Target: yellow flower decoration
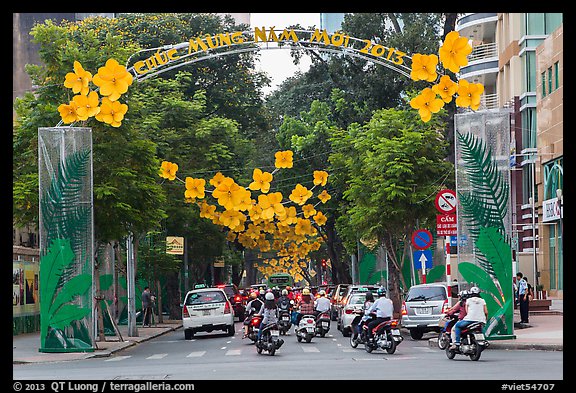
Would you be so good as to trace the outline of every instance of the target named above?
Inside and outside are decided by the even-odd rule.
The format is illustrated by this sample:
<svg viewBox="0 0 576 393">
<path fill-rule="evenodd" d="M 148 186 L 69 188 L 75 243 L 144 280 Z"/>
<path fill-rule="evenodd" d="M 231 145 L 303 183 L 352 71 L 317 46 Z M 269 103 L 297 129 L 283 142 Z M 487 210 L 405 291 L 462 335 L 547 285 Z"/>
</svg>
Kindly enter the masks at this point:
<svg viewBox="0 0 576 393">
<path fill-rule="evenodd" d="M 324 204 L 329 200 L 331 199 L 331 197 L 326 190 L 324 190 L 318 195 L 318 199 Z"/>
<path fill-rule="evenodd" d="M 268 172 L 264 172 L 258 168 L 255 168 L 253 172 L 253 182 L 248 186 L 252 190 L 259 190 L 263 193 L 267 193 L 270 188 L 270 184 L 273 179 L 273 175 Z"/>
<path fill-rule="evenodd" d="M 243 216 L 243 214 L 237 211 L 233 210 L 224 210 L 220 215 L 219 220 L 221 224 L 231 229 L 232 229 L 240 225 L 241 225 L 241 218 L 239 217 Z"/>
<path fill-rule="evenodd" d="M 282 198 L 282 194 L 279 192 L 263 195 L 262 194 L 258 196 L 258 205 L 261 207 L 262 211 L 260 214 L 261 218 L 265 220 L 269 220 L 273 218 L 275 214 L 281 216 L 286 214 L 284 206 L 281 204 Z"/>
<path fill-rule="evenodd" d="M 312 196 L 312 191 L 310 191 L 305 187 L 298 183 L 294 189 L 293 189 L 291 195 L 290 193 L 289 199 L 293 202 L 299 205 L 304 205 L 308 199 Z"/>
<path fill-rule="evenodd" d="M 275 167 L 278 168 L 292 168 L 293 166 L 293 152 L 289 150 L 285 151 L 279 151 L 275 153 Z"/>
<path fill-rule="evenodd" d="M 468 41 L 470 41 L 465 37 L 461 37 L 457 31 L 452 31 L 446 35 L 443 45 L 442 45 L 439 50 L 440 59 L 444 68 L 448 69 L 454 73 L 459 72 L 461 66 L 467 66 L 468 62 L 467 56 L 472 52 L 472 48 Z"/>
<path fill-rule="evenodd" d="M 313 173 L 314 179 L 313 181 L 314 185 L 318 185 L 325 186 L 327 182 L 328 177 L 328 173 L 324 171 L 314 171 Z"/>
<path fill-rule="evenodd" d="M 200 217 L 203 218 L 212 219 L 216 210 L 216 206 L 212 205 L 209 204 L 204 201 L 199 205 L 200 207 Z"/>
<path fill-rule="evenodd" d="M 421 92 L 422 93 L 411 100 L 410 101 L 411 108 L 418 109 L 420 115 L 423 122 L 428 122 L 431 118 L 432 113 L 436 113 L 444 106 L 444 102 L 440 99 L 435 97 L 436 95 L 431 88 L 426 88 Z"/>
<path fill-rule="evenodd" d="M 120 126 L 125 114 L 128 110 L 128 106 L 117 101 L 111 101 L 108 97 L 103 97 L 99 113 L 96 115 L 96 119 L 102 122 L 109 124 L 114 127 L 118 127 Z"/>
<path fill-rule="evenodd" d="M 326 223 L 327 219 L 327 218 L 322 212 L 318 212 L 317 214 L 313 216 L 314 221 L 320 226 L 322 226 Z"/>
<path fill-rule="evenodd" d="M 92 79 L 92 75 L 89 71 L 84 70 L 80 62 L 74 60 L 74 66 L 73 64 L 74 72 L 66 73 L 65 78 L 64 86 L 72 89 L 73 93 L 78 94 L 87 95 L 89 90 L 88 84 Z"/>
<path fill-rule="evenodd" d="M 248 210 L 252 208 L 251 192 L 241 187 L 233 196 L 233 209 L 235 210 L 244 211 Z"/>
<path fill-rule="evenodd" d="M 235 195 L 240 191 L 244 189 L 237 185 L 232 178 L 225 178 L 220 184 L 212 193 L 213 197 L 217 199 L 219 204 L 228 210 L 233 209 L 234 205 L 234 198 L 239 198 Z"/>
<path fill-rule="evenodd" d="M 236 239 L 237 235 L 233 232 L 229 231 L 226 237 L 226 240 L 230 242 L 234 242 Z"/>
<path fill-rule="evenodd" d="M 437 76 L 436 67 L 438 63 L 438 57 L 434 54 L 428 55 L 424 55 L 417 53 L 412 58 L 412 69 L 410 75 L 411 78 L 416 81 L 421 80 L 425 80 L 431 82 L 436 80 Z"/>
<path fill-rule="evenodd" d="M 205 185 L 206 181 L 203 179 L 199 179 L 188 177 L 186 177 L 185 180 L 186 191 L 185 192 L 185 198 L 190 198 L 192 199 L 199 198 L 201 199 L 205 197 Z"/>
<path fill-rule="evenodd" d="M 62 121 L 66 124 L 72 123 L 78 120 L 78 114 L 77 112 L 78 106 L 75 101 L 70 101 L 70 103 L 68 104 L 63 104 L 59 105 L 58 110 L 62 119 Z"/>
<path fill-rule="evenodd" d="M 460 80 L 458 88 L 458 96 L 456 99 L 456 105 L 462 107 L 469 107 L 474 110 L 476 110 L 480 107 L 481 96 L 484 91 L 484 86 L 479 83 L 470 83 L 466 80 Z"/>
<path fill-rule="evenodd" d="M 76 111 L 78 116 L 78 120 L 86 120 L 90 117 L 97 115 L 101 109 L 99 106 L 99 98 L 98 94 L 94 90 L 87 95 L 77 95 L 73 97 L 73 101 L 76 103 L 77 107 Z"/>
<path fill-rule="evenodd" d="M 176 177 L 176 173 L 178 170 L 178 166 L 176 163 L 172 163 L 167 161 L 163 161 L 161 165 L 160 171 L 159 173 L 160 177 L 165 178 L 170 180 L 174 180 Z"/>
<path fill-rule="evenodd" d="M 121 65 L 114 59 L 108 59 L 104 67 L 100 67 L 97 74 L 93 77 L 93 83 L 97 86 L 99 86 L 101 95 L 106 96 L 112 101 L 116 101 L 122 94 L 126 93 L 133 80 L 132 76 L 123 65 Z"/>
<path fill-rule="evenodd" d="M 209 180 L 209 183 L 213 186 L 217 188 L 222 182 L 222 181 L 227 178 L 221 172 L 217 172 L 213 177 L 213 178 Z"/>
<path fill-rule="evenodd" d="M 315 215 L 317 212 L 312 204 L 307 204 L 302 207 L 302 211 L 304 215 L 305 218 L 309 218 L 311 216 Z"/>
<path fill-rule="evenodd" d="M 312 224 L 309 219 L 298 218 L 296 225 L 294 230 L 296 235 L 302 235 L 311 234 L 312 232 Z"/>
<path fill-rule="evenodd" d="M 445 103 L 449 103 L 452 101 L 452 97 L 457 93 L 458 87 L 458 83 L 452 81 L 448 75 L 443 75 L 440 79 L 439 83 L 433 86 L 432 85 L 432 89 L 436 94 L 440 96 Z"/>
</svg>

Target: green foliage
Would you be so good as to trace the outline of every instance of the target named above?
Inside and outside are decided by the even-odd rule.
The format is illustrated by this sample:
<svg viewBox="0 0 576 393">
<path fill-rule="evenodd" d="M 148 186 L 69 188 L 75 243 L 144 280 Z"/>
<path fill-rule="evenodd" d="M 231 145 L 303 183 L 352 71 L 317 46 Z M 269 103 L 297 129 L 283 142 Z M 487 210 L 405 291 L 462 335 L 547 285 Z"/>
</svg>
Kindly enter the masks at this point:
<svg viewBox="0 0 576 393">
<path fill-rule="evenodd" d="M 426 273 L 426 282 L 438 282 L 442 281 L 446 272 L 446 268 L 445 265 L 436 265 Z"/>
</svg>

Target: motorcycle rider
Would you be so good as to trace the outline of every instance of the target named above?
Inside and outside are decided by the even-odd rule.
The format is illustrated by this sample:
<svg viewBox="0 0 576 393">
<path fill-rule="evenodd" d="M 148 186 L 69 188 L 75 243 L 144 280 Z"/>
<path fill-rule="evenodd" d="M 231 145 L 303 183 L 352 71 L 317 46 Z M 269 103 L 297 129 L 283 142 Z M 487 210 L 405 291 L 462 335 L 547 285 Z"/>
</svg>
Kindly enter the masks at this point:
<svg viewBox="0 0 576 393">
<path fill-rule="evenodd" d="M 321 290 L 320 289 L 319 294 L 320 297 L 315 300 L 314 303 L 314 315 L 318 318 L 319 315 L 330 310 L 331 306 L 330 300 L 326 297 L 326 293 L 325 290 Z"/>
<path fill-rule="evenodd" d="M 446 312 L 446 316 L 450 319 L 445 323 L 445 331 L 451 333 L 452 342 L 456 341 L 455 340 L 455 333 L 453 327 L 456 323 L 464 318 L 466 314 L 466 307 L 465 309 L 466 300 L 469 295 L 468 291 L 464 290 L 458 294 L 460 300 Z M 457 320 L 450 317 L 458 315 Z"/>
<path fill-rule="evenodd" d="M 356 327 L 356 332 L 353 333 L 355 334 L 360 334 L 364 325 L 373 319 L 373 315 L 372 317 L 368 312 L 368 311 L 374 302 L 374 297 L 373 292 L 370 291 L 366 292 L 365 300 L 363 306 L 363 315 L 360 321 Z"/>
<path fill-rule="evenodd" d="M 278 312 L 274 295 L 271 291 L 265 294 L 265 301 L 258 313 L 260 315 L 262 315 L 262 321 L 261 321 L 258 333 L 258 340 L 260 340 L 262 335 L 262 330 L 267 326 L 278 322 Z"/>
<path fill-rule="evenodd" d="M 455 324 L 452 330 L 454 331 L 454 342 L 450 347 L 451 351 L 459 348 L 461 336 L 461 330 L 465 327 L 477 321 L 486 323 L 487 315 L 488 314 L 485 300 L 480 297 L 480 289 L 475 286 L 469 290 L 470 295 L 465 304 L 466 316 Z"/>
<path fill-rule="evenodd" d="M 244 327 L 244 332 L 243 339 L 248 337 L 248 332 L 249 326 L 251 322 L 252 316 L 260 310 L 264 303 L 258 296 L 258 292 L 254 291 L 250 293 L 251 300 L 247 304 L 245 310 L 245 314 L 246 316 L 243 323 Z"/>
<path fill-rule="evenodd" d="M 394 307 L 393 306 L 392 300 L 386 297 L 386 290 L 384 287 L 380 287 L 377 291 L 378 298 L 371 306 L 368 310 L 368 314 L 375 313 L 377 317 L 363 326 L 365 330 L 367 327 L 367 338 L 370 339 L 372 338 L 372 329 L 381 323 L 390 320 L 393 316 Z"/>
<path fill-rule="evenodd" d="M 301 299 L 299 301 L 297 305 L 298 312 L 296 319 L 296 328 L 301 320 L 303 315 L 314 315 L 314 300 L 312 299 L 310 289 L 306 286 L 302 291 Z"/>
<path fill-rule="evenodd" d="M 287 289 L 283 289 L 281 293 L 281 295 L 277 300 L 277 305 L 279 309 L 280 310 L 285 311 L 283 310 L 290 312 L 292 306 L 290 298 L 288 297 L 288 293 Z"/>
</svg>

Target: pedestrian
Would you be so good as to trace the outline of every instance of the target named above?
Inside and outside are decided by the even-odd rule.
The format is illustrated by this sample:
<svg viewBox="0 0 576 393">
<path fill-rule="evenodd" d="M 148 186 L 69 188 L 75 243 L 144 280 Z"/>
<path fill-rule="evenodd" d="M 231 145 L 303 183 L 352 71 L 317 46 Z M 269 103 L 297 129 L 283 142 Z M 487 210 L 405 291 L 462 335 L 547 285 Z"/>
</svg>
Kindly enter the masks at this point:
<svg viewBox="0 0 576 393">
<path fill-rule="evenodd" d="M 520 324 L 529 324 L 529 293 L 528 284 L 521 272 L 519 272 L 516 274 L 518 285 L 518 297 L 520 312 Z"/>
<path fill-rule="evenodd" d="M 148 286 L 146 286 L 143 291 L 141 297 L 142 302 L 143 324 L 144 328 L 146 326 L 150 327 L 150 320 L 152 309 L 152 300 L 150 290 Z"/>
</svg>

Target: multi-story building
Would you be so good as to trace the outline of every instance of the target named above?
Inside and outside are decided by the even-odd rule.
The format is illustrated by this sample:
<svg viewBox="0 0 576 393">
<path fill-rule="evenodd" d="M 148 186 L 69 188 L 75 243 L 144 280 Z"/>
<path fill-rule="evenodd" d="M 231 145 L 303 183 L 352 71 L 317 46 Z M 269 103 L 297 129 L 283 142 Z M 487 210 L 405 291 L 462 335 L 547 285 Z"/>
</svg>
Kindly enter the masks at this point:
<svg viewBox="0 0 576 393">
<path fill-rule="evenodd" d="M 462 15 L 457 22 L 457 29 L 461 35 L 469 38 L 474 49 L 469 57 L 469 64 L 461 69 L 460 78 L 485 85 L 485 92 L 480 110 L 497 110 L 501 108 L 511 108 L 511 190 L 513 255 L 515 271 L 522 271 L 532 284 L 540 286 L 554 296 L 561 297 L 563 288 L 562 217 L 560 206 L 563 181 L 563 113 L 562 109 L 563 59 L 562 23 L 563 13 L 477 13 Z"/>
</svg>

